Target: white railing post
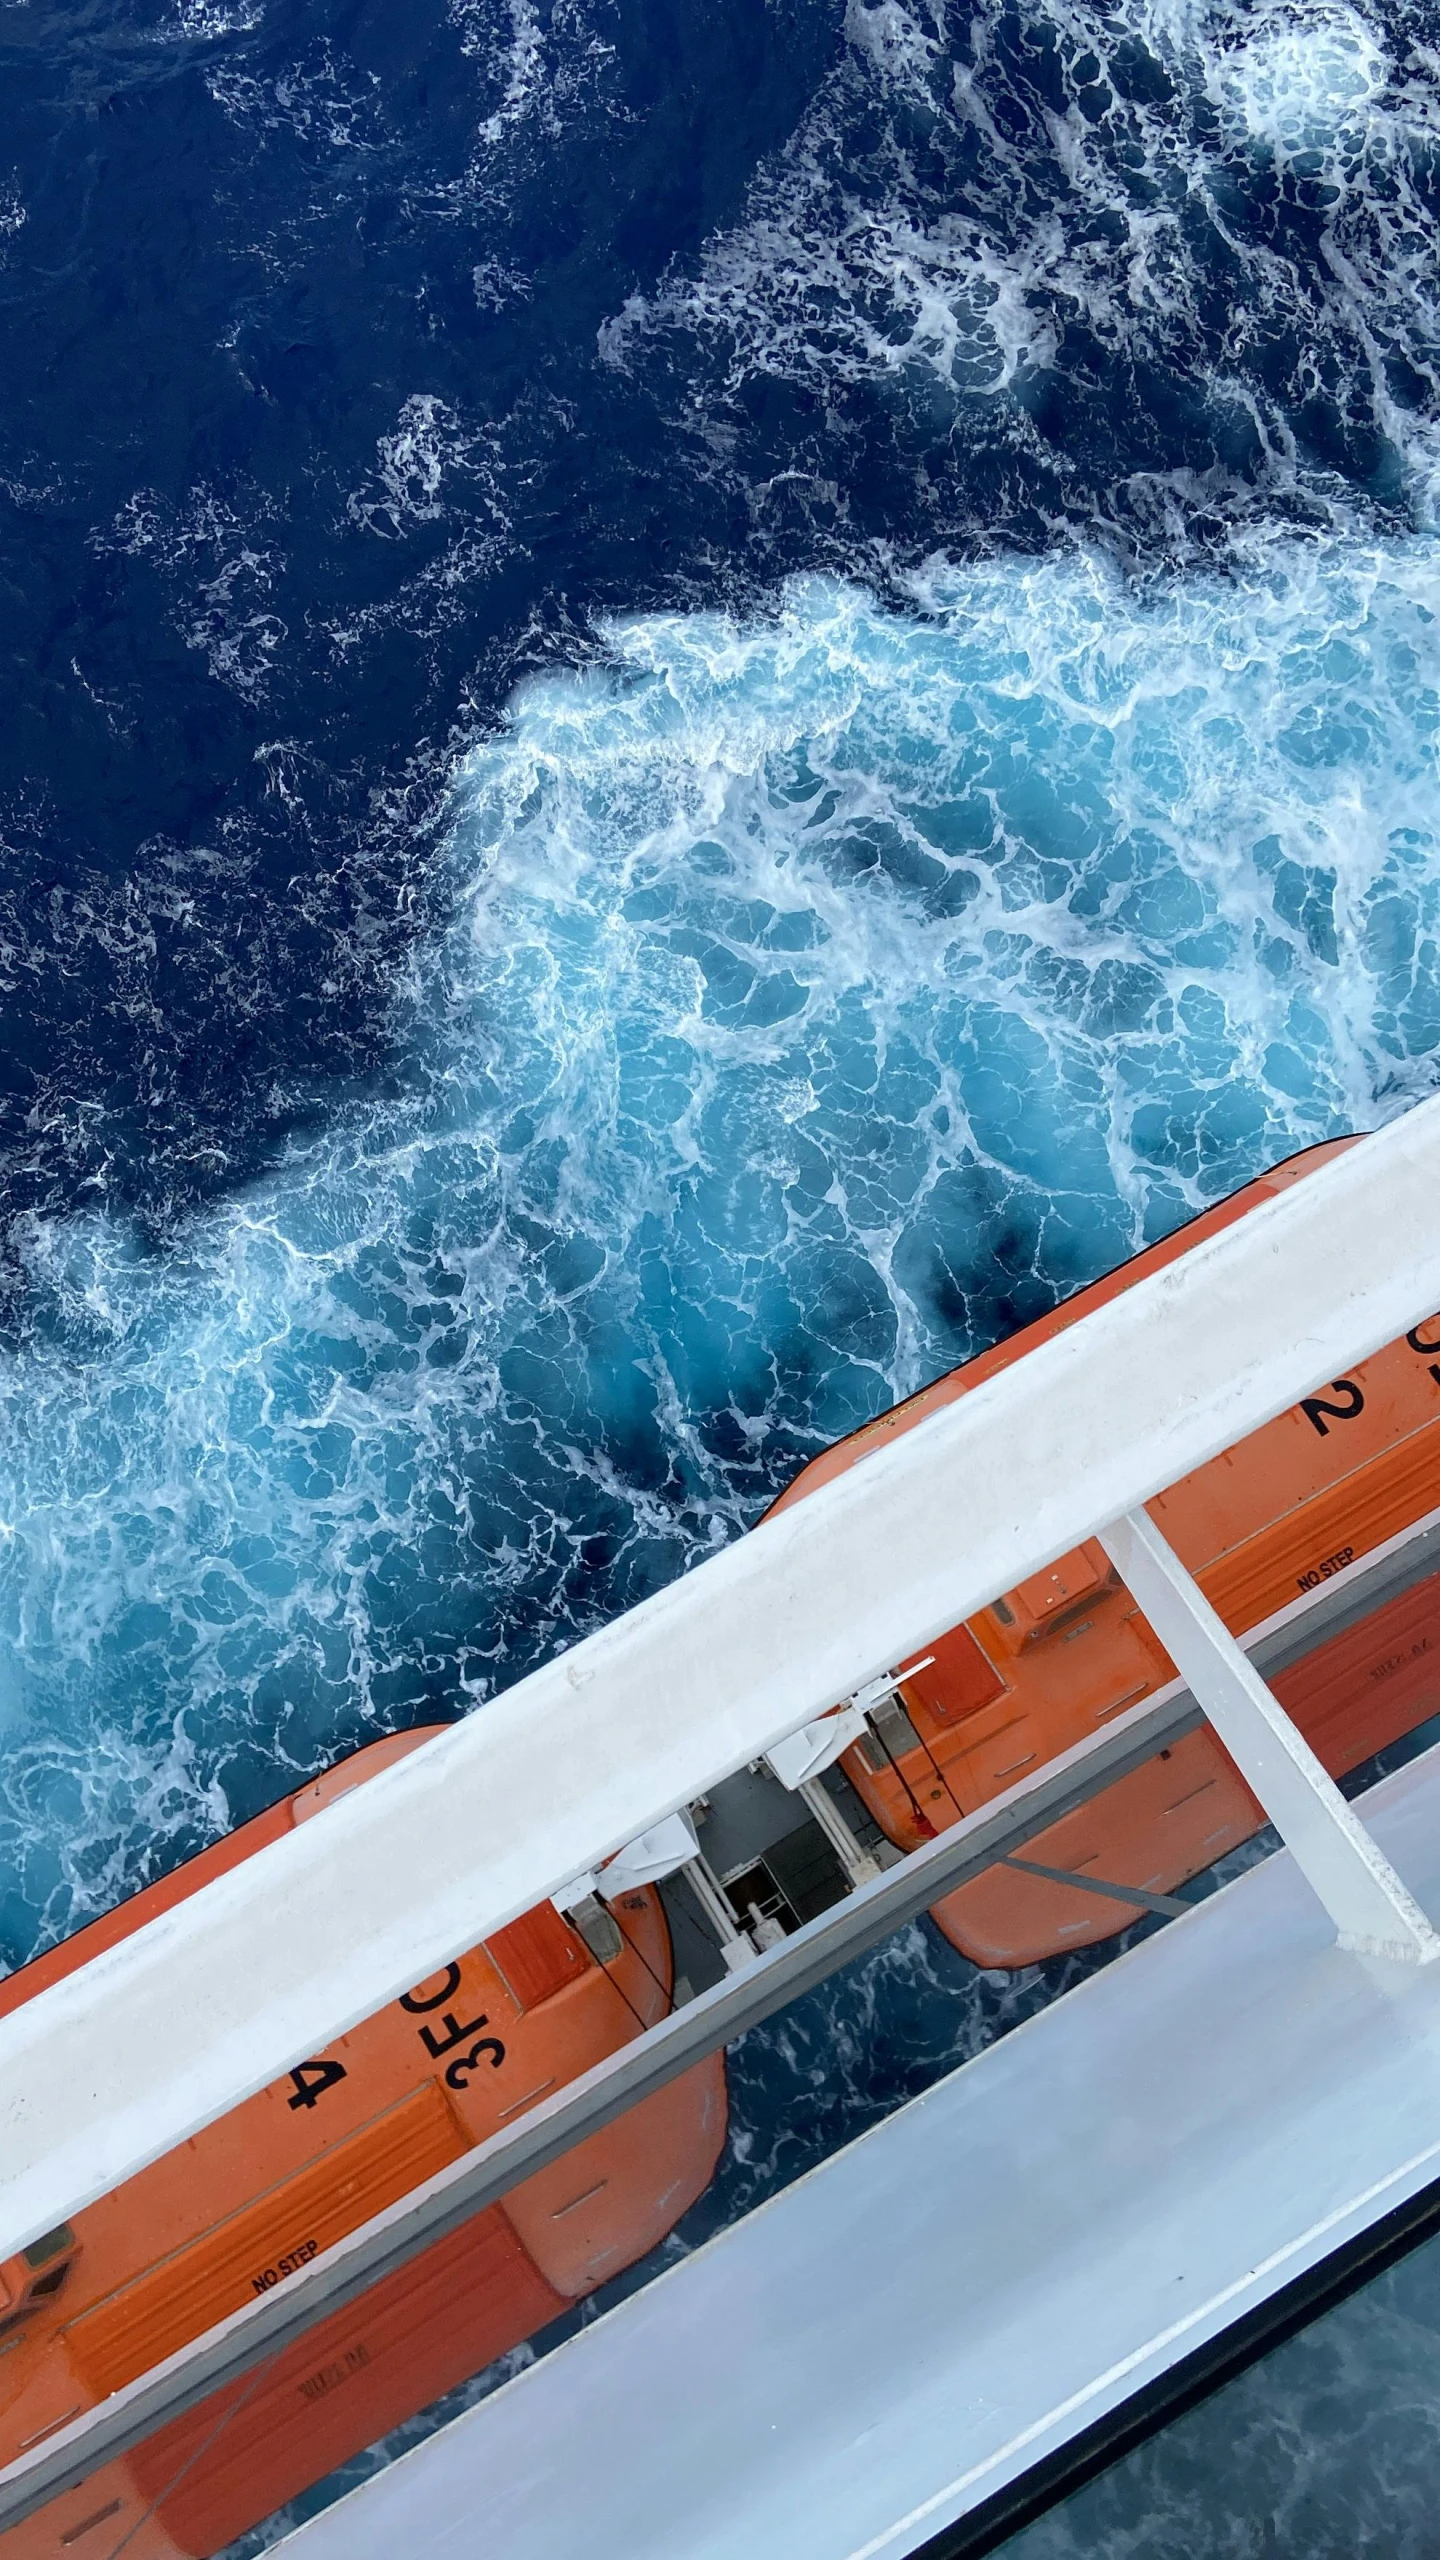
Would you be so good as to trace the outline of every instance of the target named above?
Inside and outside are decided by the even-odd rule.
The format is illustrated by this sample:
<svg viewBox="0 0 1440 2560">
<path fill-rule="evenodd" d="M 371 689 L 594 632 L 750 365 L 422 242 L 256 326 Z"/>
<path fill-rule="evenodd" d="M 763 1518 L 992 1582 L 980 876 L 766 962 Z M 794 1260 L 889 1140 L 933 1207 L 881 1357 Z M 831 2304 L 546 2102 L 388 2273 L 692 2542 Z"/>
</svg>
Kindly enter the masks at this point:
<svg viewBox="0 0 1440 2560">
<path fill-rule="evenodd" d="M 1440 1956 L 1440 1937 L 1304 1739 L 1144 1509 L 1129 1513 L 1100 1533 L 1100 1542 L 1336 1927 L 1342 1948 L 1422 1964 Z"/>
</svg>

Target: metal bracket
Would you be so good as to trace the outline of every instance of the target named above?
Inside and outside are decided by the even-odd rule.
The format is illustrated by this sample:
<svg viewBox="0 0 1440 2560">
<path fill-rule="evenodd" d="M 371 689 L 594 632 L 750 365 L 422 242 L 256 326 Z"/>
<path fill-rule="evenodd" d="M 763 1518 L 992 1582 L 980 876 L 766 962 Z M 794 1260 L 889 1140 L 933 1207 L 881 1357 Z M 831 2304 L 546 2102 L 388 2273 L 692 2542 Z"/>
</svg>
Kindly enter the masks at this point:
<svg viewBox="0 0 1440 2560">
<path fill-rule="evenodd" d="M 1101 1543 L 1336 1927 L 1341 1946 L 1353 1952 L 1424 1964 L 1440 1956 L 1437 1932 L 1145 1510 L 1126 1514 L 1100 1533 Z"/>
<path fill-rule="evenodd" d="M 1182 1916 L 1196 1907 L 1179 1898 L 1154 1892 L 1142 1887 L 1112 1883 L 1072 1871 L 1061 1870 L 1035 1861 L 1010 1855 L 997 1860 L 997 1864 L 1045 1880 L 1170 1917 Z"/>
</svg>

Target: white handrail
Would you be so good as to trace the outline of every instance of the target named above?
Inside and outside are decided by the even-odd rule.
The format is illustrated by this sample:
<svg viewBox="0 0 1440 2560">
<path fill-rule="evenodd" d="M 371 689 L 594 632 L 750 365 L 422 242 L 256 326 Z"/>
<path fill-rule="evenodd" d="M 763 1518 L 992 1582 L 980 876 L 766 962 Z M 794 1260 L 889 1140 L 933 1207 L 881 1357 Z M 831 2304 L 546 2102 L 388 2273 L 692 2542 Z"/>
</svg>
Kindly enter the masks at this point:
<svg viewBox="0 0 1440 2560">
<path fill-rule="evenodd" d="M 583 1870 L 1024 1578 L 1411 1327 L 1440 1304 L 1440 1099 L 1432 1100 L 1259 1207 L 798 1504 L 31 2002 L 0 2025 L 0 2255 L 7 2255 L 117 2184 Z"/>
</svg>

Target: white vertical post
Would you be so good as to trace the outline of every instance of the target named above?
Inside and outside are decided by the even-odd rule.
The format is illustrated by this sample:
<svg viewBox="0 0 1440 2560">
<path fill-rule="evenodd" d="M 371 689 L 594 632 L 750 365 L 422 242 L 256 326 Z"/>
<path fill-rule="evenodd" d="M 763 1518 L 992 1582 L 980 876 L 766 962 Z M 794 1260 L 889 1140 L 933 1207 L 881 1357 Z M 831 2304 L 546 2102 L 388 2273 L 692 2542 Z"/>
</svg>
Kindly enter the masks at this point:
<svg viewBox="0 0 1440 2560">
<path fill-rule="evenodd" d="M 879 1864 L 863 1847 L 838 1807 L 818 1779 L 803 1781 L 796 1791 L 834 1848 L 850 1891 L 873 1880 L 882 1872 Z"/>
<path fill-rule="evenodd" d="M 1149 1516 L 1140 1508 L 1100 1532 L 1101 1543 L 1337 1928 L 1342 1948 L 1424 1964 L 1440 1955 L 1440 1937 Z"/>
</svg>

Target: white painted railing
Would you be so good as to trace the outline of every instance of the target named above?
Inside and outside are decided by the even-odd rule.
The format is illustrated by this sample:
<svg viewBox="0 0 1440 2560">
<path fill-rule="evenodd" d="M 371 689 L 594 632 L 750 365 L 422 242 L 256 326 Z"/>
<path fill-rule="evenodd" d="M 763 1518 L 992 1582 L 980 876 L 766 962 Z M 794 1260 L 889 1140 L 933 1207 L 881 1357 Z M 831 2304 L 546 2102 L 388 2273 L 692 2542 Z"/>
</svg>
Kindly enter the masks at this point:
<svg viewBox="0 0 1440 2560">
<path fill-rule="evenodd" d="M 1440 1937 L 1340 1793 L 1313 1751 L 1143 1509 L 1113 1524 L 1102 1535 L 1107 1552 L 1328 1913 L 1344 1948 L 1404 1962 L 1430 1963 L 1440 1956 Z"/>
<path fill-rule="evenodd" d="M 1097 1311 L 572 1651 L 0 2023 L 0 2256 L 55 2225 L 603 1857 L 1067 1549 L 1133 1514 L 1147 1499 L 1409 1328 L 1440 1305 L 1440 1100 L 1427 1103 Z M 1350 1934 L 1397 1944 L 1391 1925 Z M 1408 1952 L 1427 1955 L 1421 1920 Z M 1391 1921 L 1402 1908 L 1382 1876 Z"/>
</svg>

